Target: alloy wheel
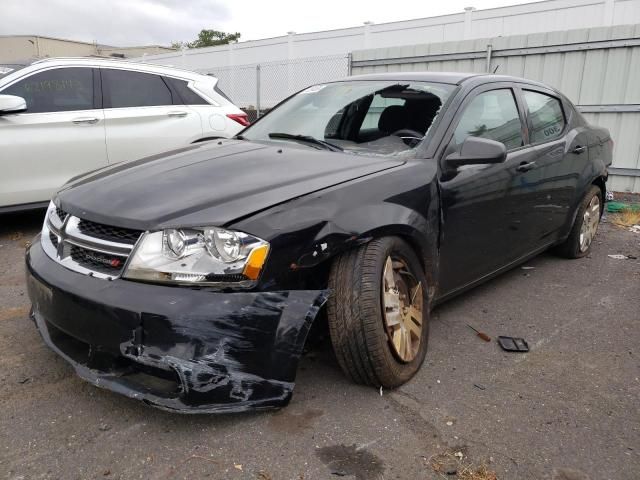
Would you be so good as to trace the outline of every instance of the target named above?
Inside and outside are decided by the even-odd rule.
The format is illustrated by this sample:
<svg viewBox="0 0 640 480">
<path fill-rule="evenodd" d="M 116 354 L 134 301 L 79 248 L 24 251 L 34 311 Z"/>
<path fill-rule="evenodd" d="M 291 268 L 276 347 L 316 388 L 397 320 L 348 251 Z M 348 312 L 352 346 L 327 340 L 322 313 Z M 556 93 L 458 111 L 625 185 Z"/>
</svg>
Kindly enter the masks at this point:
<svg viewBox="0 0 640 480">
<path fill-rule="evenodd" d="M 383 321 L 388 336 L 390 347 L 399 360 L 406 363 L 410 362 L 415 358 L 419 351 L 423 325 L 423 285 L 417 281 L 403 260 L 389 256 L 386 260 L 383 273 L 382 292 Z"/>
<path fill-rule="evenodd" d="M 583 215 L 583 219 L 581 228 L 579 241 L 580 243 L 580 252 L 584 252 L 587 251 L 595 236 L 599 224 L 600 216 L 600 200 L 598 196 L 594 195 Z"/>
</svg>

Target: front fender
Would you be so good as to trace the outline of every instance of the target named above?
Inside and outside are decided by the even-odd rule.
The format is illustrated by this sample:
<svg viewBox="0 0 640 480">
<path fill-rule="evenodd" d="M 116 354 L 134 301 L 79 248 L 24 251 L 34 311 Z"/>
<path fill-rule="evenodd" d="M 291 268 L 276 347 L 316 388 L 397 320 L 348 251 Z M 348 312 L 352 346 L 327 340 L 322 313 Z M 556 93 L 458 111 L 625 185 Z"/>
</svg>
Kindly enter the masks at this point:
<svg viewBox="0 0 640 480">
<path fill-rule="evenodd" d="M 284 288 L 307 288 L 310 282 L 317 281 L 318 270 L 330 260 L 349 249 L 357 247 L 377 237 L 394 235 L 403 237 L 411 244 L 422 259 L 427 278 L 433 287 L 437 278 L 437 255 L 439 224 L 439 202 L 436 180 L 436 163 L 426 160 L 416 160 L 398 168 L 365 177 L 296 199 L 265 211 L 234 224 L 232 228 L 251 233 L 271 242 L 271 253 L 258 288 L 265 290 Z"/>
</svg>

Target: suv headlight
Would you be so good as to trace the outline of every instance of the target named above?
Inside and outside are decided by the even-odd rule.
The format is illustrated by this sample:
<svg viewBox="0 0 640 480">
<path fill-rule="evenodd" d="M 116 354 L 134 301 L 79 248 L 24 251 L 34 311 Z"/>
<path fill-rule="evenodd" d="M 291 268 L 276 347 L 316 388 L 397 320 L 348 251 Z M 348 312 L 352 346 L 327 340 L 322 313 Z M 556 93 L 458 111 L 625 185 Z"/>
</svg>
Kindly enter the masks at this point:
<svg viewBox="0 0 640 480">
<path fill-rule="evenodd" d="M 234 286 L 249 287 L 255 284 L 265 263 L 269 250 L 269 243 L 248 234 L 216 227 L 201 227 L 185 229 L 169 229 L 145 234 L 136 248 L 123 276 L 127 279 L 178 284 L 207 285 L 233 284 Z"/>
</svg>

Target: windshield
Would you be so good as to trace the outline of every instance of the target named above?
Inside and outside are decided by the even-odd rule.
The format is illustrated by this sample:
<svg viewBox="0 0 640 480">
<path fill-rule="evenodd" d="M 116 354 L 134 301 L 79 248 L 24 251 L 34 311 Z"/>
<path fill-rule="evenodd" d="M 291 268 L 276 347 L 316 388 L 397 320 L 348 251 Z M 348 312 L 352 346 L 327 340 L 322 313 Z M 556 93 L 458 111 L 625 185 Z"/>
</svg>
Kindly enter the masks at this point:
<svg viewBox="0 0 640 480">
<path fill-rule="evenodd" d="M 23 65 L 22 65 L 0 64 L 0 79 L 10 74 L 25 67 L 24 65 Z"/>
<path fill-rule="evenodd" d="M 454 85 L 427 82 L 385 81 L 346 81 L 312 86 L 292 97 L 254 125 L 243 131 L 241 137 L 252 141 L 295 142 L 313 148 L 372 155 L 409 155 L 426 138 L 441 108 L 454 89 Z"/>
</svg>

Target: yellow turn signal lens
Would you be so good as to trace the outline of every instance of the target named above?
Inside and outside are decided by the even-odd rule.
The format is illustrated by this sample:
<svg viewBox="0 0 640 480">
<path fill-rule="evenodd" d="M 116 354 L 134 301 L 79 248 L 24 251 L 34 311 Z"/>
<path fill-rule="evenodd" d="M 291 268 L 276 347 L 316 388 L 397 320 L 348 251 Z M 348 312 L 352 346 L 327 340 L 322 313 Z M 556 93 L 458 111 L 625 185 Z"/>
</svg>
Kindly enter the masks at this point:
<svg viewBox="0 0 640 480">
<path fill-rule="evenodd" d="M 263 245 L 257 248 L 256 248 L 250 253 L 243 271 L 243 273 L 248 279 L 253 280 L 257 280 L 258 277 L 265 262 L 269 249 L 269 245 Z"/>
</svg>

